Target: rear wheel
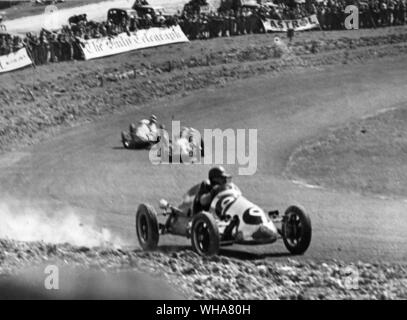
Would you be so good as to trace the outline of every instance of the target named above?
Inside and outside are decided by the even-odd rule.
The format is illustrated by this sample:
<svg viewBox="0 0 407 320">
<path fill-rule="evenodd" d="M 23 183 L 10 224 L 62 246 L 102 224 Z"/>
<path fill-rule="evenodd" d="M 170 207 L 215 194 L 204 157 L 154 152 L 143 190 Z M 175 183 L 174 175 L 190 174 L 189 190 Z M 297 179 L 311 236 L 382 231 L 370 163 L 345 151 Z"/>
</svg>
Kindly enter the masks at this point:
<svg viewBox="0 0 407 320">
<path fill-rule="evenodd" d="M 310 217 L 306 214 L 304 210 L 296 206 L 291 206 L 286 210 L 285 215 L 283 219 L 282 230 L 282 235 L 284 243 L 286 247 L 290 252 L 290 253 L 299 255 L 304 253 L 308 248 L 310 244 L 312 236 L 312 229 Z"/>
<path fill-rule="evenodd" d="M 219 231 L 216 222 L 215 218 L 210 214 L 205 212 L 201 212 L 194 217 L 192 222 L 191 237 L 192 247 L 199 255 L 204 256 L 210 256 L 218 254 L 220 246 L 220 240 Z"/>
<path fill-rule="evenodd" d="M 145 250 L 155 250 L 157 247 L 159 239 L 159 230 L 157 218 L 157 215 L 153 207 L 145 204 L 141 204 L 138 208 L 136 215 L 136 230 L 138 239 L 141 247 Z"/>
<path fill-rule="evenodd" d="M 204 157 L 205 155 L 204 141 L 201 137 L 201 157 Z"/>
</svg>

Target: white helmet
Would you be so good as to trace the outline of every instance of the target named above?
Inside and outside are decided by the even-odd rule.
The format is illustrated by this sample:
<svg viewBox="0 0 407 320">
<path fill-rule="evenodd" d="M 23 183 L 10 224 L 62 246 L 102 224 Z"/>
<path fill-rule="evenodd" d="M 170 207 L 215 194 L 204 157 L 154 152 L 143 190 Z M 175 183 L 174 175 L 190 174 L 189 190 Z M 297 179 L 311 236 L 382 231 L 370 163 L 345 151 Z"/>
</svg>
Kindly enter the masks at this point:
<svg viewBox="0 0 407 320">
<path fill-rule="evenodd" d="M 150 117 L 150 119 L 149 119 L 151 123 L 157 123 L 157 118 L 153 113 Z"/>
</svg>

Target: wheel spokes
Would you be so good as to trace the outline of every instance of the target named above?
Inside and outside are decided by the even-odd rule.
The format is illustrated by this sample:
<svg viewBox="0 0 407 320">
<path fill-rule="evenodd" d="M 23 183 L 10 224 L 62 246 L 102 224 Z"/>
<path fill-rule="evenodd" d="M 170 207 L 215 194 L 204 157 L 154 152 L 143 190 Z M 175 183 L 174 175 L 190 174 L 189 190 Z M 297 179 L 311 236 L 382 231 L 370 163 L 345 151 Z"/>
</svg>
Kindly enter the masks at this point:
<svg viewBox="0 0 407 320">
<path fill-rule="evenodd" d="M 148 228 L 147 221 L 145 216 L 142 216 L 140 220 L 140 224 L 139 229 L 141 234 L 141 238 L 145 241 L 147 240 L 148 236 Z"/>
<path fill-rule="evenodd" d="M 293 213 L 291 214 L 290 214 L 287 220 L 287 228 L 285 236 L 292 246 L 296 246 L 300 241 L 302 236 L 302 223 L 300 218 L 297 214 Z"/>
<path fill-rule="evenodd" d="M 197 234 L 196 238 L 199 248 L 202 252 L 206 252 L 208 250 L 209 242 L 209 238 L 208 227 L 206 223 L 205 222 L 201 222 L 198 226 L 197 229 Z"/>
</svg>

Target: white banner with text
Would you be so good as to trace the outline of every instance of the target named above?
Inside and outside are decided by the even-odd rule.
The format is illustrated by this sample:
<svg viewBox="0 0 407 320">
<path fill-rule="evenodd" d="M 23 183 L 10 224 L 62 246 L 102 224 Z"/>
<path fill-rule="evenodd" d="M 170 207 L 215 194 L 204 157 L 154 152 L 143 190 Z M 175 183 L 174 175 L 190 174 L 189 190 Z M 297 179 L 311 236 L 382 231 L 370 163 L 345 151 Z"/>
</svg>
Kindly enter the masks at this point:
<svg viewBox="0 0 407 320">
<path fill-rule="evenodd" d="M 98 39 L 82 40 L 82 50 L 84 54 L 84 59 L 89 60 L 118 54 L 135 50 L 183 42 L 190 42 L 179 26 L 173 26 L 175 27 L 163 28 L 158 28 L 142 29 L 129 34 L 123 33 L 113 37 L 107 37 Z"/>
<path fill-rule="evenodd" d="M 23 48 L 13 53 L 11 53 L 7 55 L 0 56 L 0 73 L 8 72 L 11 71 L 15 70 L 28 66 L 32 64 L 32 62 L 27 52 L 26 48 Z"/>
<path fill-rule="evenodd" d="M 314 29 L 319 27 L 319 22 L 316 15 L 311 15 L 311 16 L 293 20 L 281 20 L 269 19 L 267 18 L 262 20 L 263 26 L 266 32 L 285 32 L 290 29 L 292 29 L 295 31 L 302 31 Z"/>
</svg>

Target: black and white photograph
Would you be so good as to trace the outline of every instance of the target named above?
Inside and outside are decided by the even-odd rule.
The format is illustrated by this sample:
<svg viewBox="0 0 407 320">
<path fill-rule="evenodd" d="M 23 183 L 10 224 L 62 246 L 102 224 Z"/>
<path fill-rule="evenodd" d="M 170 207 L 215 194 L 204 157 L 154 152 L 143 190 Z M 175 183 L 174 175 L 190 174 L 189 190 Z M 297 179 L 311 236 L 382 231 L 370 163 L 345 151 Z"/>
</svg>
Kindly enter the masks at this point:
<svg viewBox="0 0 407 320">
<path fill-rule="evenodd" d="M 283 300 L 407 300 L 407 0 L 25 0 L 21 1 L 0 1 L 0 300 L 143 300 L 138 310 L 144 309 L 153 319 L 234 318 L 261 319 L 256 302 Z"/>
</svg>

